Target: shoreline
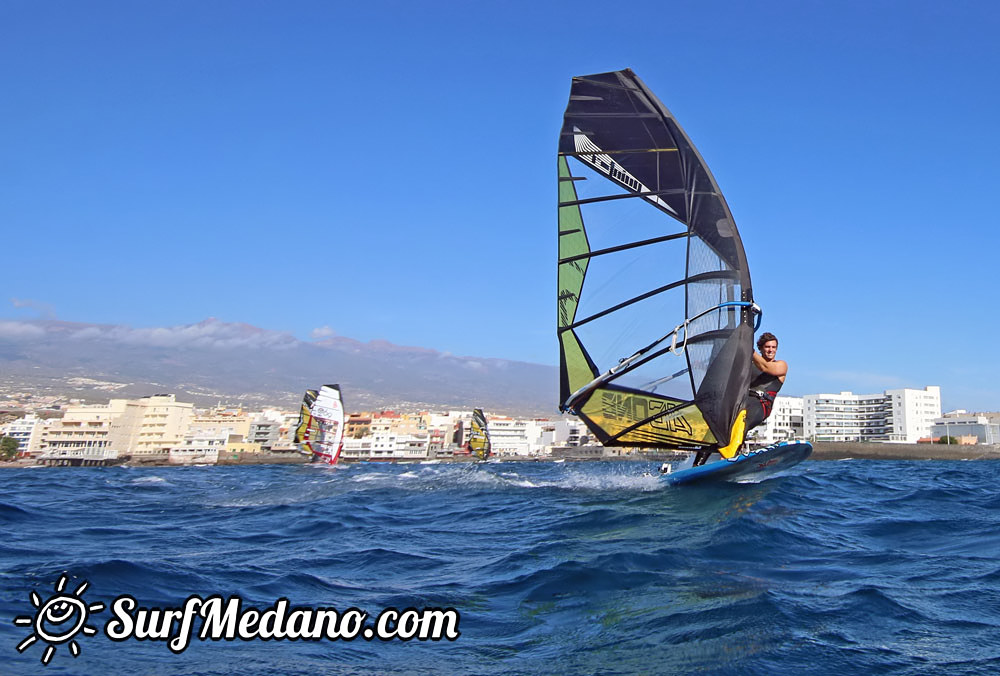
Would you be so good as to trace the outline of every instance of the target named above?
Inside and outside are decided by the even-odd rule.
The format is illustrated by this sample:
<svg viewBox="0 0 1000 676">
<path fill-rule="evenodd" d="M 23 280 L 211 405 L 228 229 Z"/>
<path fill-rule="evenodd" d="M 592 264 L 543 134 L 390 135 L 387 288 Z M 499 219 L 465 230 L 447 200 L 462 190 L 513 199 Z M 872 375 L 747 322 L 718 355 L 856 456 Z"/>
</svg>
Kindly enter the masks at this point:
<svg viewBox="0 0 1000 676">
<path fill-rule="evenodd" d="M 852 459 L 883 460 L 1000 460 L 1000 446 L 992 445 L 952 445 L 930 444 L 876 443 L 842 442 L 813 442 L 813 453 L 808 460 L 822 461 Z"/>
<path fill-rule="evenodd" d="M 982 460 L 1000 460 L 1000 445 L 956 445 L 840 442 L 813 442 L 813 453 L 807 461 L 870 460 L 944 460 L 959 461 Z M 227 458 L 218 463 L 206 464 L 155 462 L 124 462 L 106 466 L 147 467 L 170 467 L 299 464 L 309 464 L 307 460 L 295 456 L 266 454 L 257 456 L 243 455 L 238 458 Z M 536 456 L 514 456 L 498 458 L 493 462 L 545 462 L 566 461 L 571 462 L 622 461 L 656 462 L 660 460 L 650 455 L 635 454 L 618 456 L 544 458 Z M 343 465 L 366 464 L 448 464 L 473 462 L 468 457 L 452 458 L 441 457 L 428 460 L 357 462 L 344 462 Z M 0 468 L 60 467 L 65 465 L 45 465 L 32 460 L 0 461 Z"/>
</svg>

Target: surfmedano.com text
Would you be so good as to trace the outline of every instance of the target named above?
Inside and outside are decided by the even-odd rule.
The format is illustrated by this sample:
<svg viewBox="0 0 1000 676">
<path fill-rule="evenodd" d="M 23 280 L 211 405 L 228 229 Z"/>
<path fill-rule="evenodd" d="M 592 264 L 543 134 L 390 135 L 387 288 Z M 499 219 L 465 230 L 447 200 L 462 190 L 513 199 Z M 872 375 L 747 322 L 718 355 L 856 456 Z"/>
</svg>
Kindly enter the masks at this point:
<svg viewBox="0 0 1000 676">
<path fill-rule="evenodd" d="M 291 606 L 287 598 L 281 598 L 264 610 L 244 606 L 241 596 L 232 596 L 225 600 L 217 594 L 203 599 L 197 596 L 190 596 L 180 608 L 143 608 L 131 595 L 121 595 L 111 603 L 112 618 L 105 624 L 104 633 L 114 641 L 130 640 L 166 642 L 173 653 L 180 654 L 186 650 L 194 636 L 199 640 L 227 640 L 353 641 L 358 638 L 368 641 L 416 640 L 425 641 L 456 640 L 459 636 L 459 612 L 452 608 L 386 608 L 379 612 L 371 622 L 366 611 L 352 607 L 341 612 L 333 608 Z"/>
</svg>

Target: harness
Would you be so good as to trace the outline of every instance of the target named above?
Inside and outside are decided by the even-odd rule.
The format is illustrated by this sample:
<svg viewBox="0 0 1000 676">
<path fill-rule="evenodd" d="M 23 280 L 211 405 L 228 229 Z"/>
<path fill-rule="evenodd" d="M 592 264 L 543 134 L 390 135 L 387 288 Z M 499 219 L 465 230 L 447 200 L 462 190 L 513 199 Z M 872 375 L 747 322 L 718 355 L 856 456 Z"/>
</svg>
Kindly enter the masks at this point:
<svg viewBox="0 0 1000 676">
<path fill-rule="evenodd" d="M 750 389 L 749 393 L 756 396 L 759 400 L 764 413 L 764 417 L 766 418 L 770 416 L 775 398 L 777 394 L 777 390 L 758 390 Z"/>
<path fill-rule="evenodd" d="M 776 396 L 783 383 L 776 377 L 765 373 L 761 373 L 751 382 L 751 386 L 749 390 L 749 394 L 757 397 L 760 402 L 765 418 L 770 416 Z"/>
</svg>

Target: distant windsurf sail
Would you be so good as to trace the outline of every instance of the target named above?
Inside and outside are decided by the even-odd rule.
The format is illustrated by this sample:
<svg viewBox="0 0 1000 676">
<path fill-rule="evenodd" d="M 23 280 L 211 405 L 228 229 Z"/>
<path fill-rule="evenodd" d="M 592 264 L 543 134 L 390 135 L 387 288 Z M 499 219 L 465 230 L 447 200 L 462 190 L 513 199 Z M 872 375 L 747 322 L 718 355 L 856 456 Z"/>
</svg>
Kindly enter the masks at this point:
<svg viewBox="0 0 1000 676">
<path fill-rule="evenodd" d="M 558 334 L 560 345 L 561 410 L 577 414 L 604 445 L 692 449 L 718 446 L 728 458 L 742 442 L 745 413 L 742 409 L 750 380 L 754 311 L 750 277 L 742 242 L 722 193 L 696 149 L 670 112 L 630 69 L 574 78 L 560 136 L 558 158 Z"/>
<path fill-rule="evenodd" d="M 487 422 L 483 410 L 478 408 L 473 411 L 473 414 L 468 445 L 470 452 L 478 458 L 484 460 L 490 457 L 491 453 L 491 443 L 488 431 Z"/>
<path fill-rule="evenodd" d="M 321 462 L 333 465 L 337 463 L 341 451 L 344 426 L 344 412 L 339 385 L 324 385 L 318 390 L 308 390 L 305 394 L 301 408 L 299 421 L 295 434 L 295 441 L 306 452 L 312 454 L 313 462 Z"/>
</svg>

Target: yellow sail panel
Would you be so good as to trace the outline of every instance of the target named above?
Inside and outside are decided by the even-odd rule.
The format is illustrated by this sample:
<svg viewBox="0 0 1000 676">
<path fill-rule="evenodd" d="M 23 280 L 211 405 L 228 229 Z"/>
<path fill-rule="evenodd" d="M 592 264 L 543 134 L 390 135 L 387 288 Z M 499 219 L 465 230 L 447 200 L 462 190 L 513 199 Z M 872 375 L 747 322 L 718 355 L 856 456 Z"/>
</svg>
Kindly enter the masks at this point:
<svg viewBox="0 0 1000 676">
<path fill-rule="evenodd" d="M 295 444 L 302 443 L 307 445 L 310 440 L 316 438 L 314 432 L 319 429 L 319 424 L 312 414 L 311 407 L 315 401 L 318 394 L 318 390 L 307 390 L 300 408 L 300 416 L 294 437 Z"/>
<path fill-rule="evenodd" d="M 300 412 L 300 420 L 295 432 L 295 442 L 299 443 L 307 438 L 307 432 L 313 419 L 312 418 L 305 406 L 303 406 Z"/>
<path fill-rule="evenodd" d="M 486 418 L 482 409 L 474 409 L 472 418 L 468 445 L 470 452 L 480 459 L 485 460 L 491 455 L 491 445 Z"/>
<path fill-rule="evenodd" d="M 591 428 L 598 427 L 608 438 L 600 440 L 606 445 L 666 447 L 711 445 L 717 442 L 702 414 L 695 404 L 653 395 L 610 389 L 598 388 L 578 412 L 591 423 Z"/>
</svg>

